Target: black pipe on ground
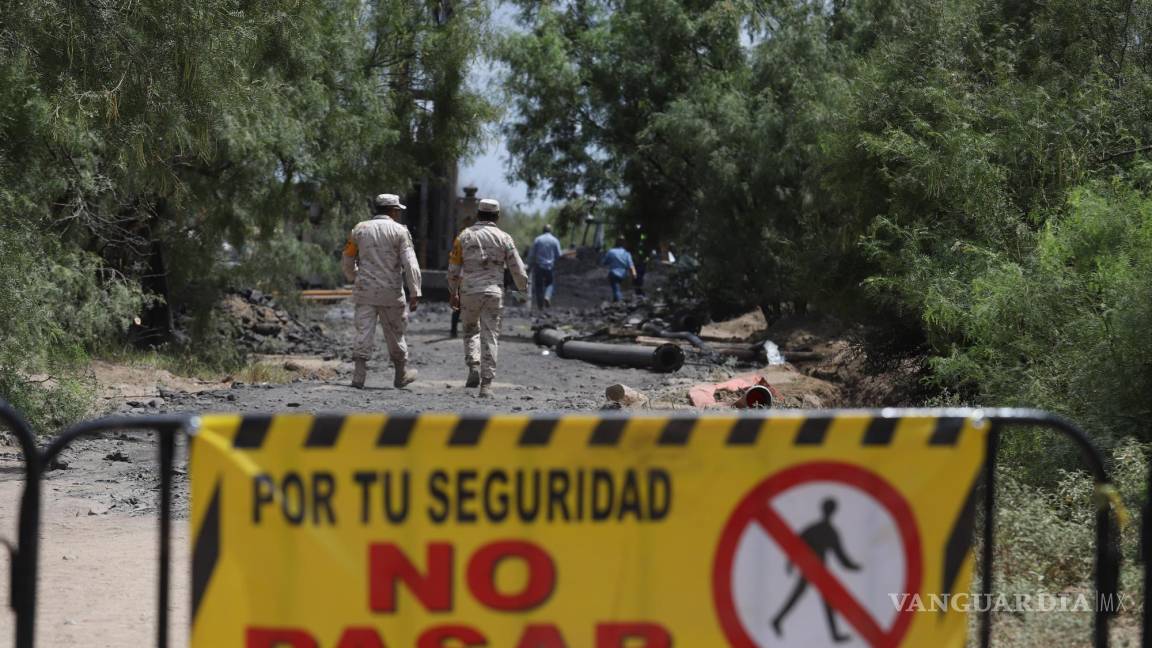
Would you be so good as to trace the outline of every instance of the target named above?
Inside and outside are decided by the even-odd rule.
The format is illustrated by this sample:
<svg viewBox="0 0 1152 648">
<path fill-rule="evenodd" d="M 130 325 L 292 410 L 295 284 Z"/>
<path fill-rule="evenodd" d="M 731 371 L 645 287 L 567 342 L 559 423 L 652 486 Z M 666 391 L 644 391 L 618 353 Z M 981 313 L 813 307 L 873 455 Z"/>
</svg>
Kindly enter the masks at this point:
<svg viewBox="0 0 1152 648">
<path fill-rule="evenodd" d="M 544 327 L 536 330 L 534 337 L 535 343 L 539 346 L 556 347 L 569 337 L 557 329 Z"/>
<path fill-rule="evenodd" d="M 633 344 L 621 345 L 571 340 L 556 329 L 542 328 L 537 331 L 534 337 L 538 345 L 555 347 L 557 355 L 566 359 L 576 359 L 599 364 L 642 368 L 664 373 L 678 371 L 684 364 L 684 353 L 680 347 L 670 343 L 653 347 Z"/>
<path fill-rule="evenodd" d="M 684 362 L 684 354 L 680 347 L 671 343 L 654 347 L 638 345 L 621 345 L 571 340 L 564 340 L 557 348 L 557 353 L 560 357 L 568 359 L 579 359 L 593 363 L 651 369 L 658 372 L 674 372 L 681 368 Z"/>
<path fill-rule="evenodd" d="M 677 339 L 689 342 L 697 348 L 703 351 L 711 351 L 710 347 L 697 335 L 699 329 L 695 332 L 682 329 L 668 328 L 667 324 L 661 320 L 650 320 L 643 325 L 642 330 L 654 336 L 669 339 Z"/>
<path fill-rule="evenodd" d="M 711 349 L 701 338 L 694 334 L 687 331 L 674 331 L 663 330 L 654 332 L 658 337 L 683 340 L 687 341 L 697 348 L 703 351 L 711 351 Z"/>
</svg>

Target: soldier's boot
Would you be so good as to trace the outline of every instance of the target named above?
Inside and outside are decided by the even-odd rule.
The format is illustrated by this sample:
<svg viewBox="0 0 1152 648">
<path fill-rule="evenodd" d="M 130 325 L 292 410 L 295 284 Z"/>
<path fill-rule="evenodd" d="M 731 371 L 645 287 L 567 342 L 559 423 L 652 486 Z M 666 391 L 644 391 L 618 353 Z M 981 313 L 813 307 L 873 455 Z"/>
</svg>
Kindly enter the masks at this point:
<svg viewBox="0 0 1152 648">
<path fill-rule="evenodd" d="M 491 381 L 484 381 L 480 383 L 478 395 L 479 398 L 490 398 L 492 395 L 492 386 Z"/>
<path fill-rule="evenodd" d="M 474 388 L 480 386 L 480 375 L 478 367 L 470 367 L 465 386 L 467 388 Z"/>
<path fill-rule="evenodd" d="M 359 389 L 363 388 L 366 380 L 367 368 L 366 359 L 354 359 L 355 364 L 351 384 L 352 387 Z"/>
<path fill-rule="evenodd" d="M 416 380 L 418 372 L 414 369 L 407 369 L 405 363 L 395 363 L 395 370 L 394 387 L 398 389 L 407 386 Z"/>
</svg>

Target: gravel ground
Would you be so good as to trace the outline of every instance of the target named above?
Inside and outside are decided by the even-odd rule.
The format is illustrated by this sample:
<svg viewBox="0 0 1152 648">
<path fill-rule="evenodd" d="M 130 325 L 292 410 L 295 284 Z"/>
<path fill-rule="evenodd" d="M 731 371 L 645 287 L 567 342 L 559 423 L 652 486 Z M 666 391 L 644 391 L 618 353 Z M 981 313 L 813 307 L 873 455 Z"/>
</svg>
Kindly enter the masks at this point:
<svg viewBox="0 0 1152 648">
<path fill-rule="evenodd" d="M 333 376 L 325 380 L 301 380 L 284 384 L 233 385 L 227 388 L 196 392 L 163 390 L 164 397 L 108 403 L 109 414 L 133 417 L 160 414 L 197 414 L 217 412 L 276 413 L 290 412 L 503 413 L 597 411 L 605 404 L 604 388 L 613 383 L 623 383 L 665 400 L 658 407 L 687 407 L 683 398 L 691 384 L 720 376 L 712 366 L 688 365 L 672 375 L 636 369 L 596 366 L 579 361 L 562 359 L 533 343 L 531 311 L 518 307 L 509 308 L 503 327 L 498 369 L 493 398 L 478 399 L 476 389 L 466 389 L 462 340 L 448 337 L 450 312 L 445 304 L 422 305 L 411 319 L 408 337 L 412 366 L 419 370 L 418 381 L 403 389 L 392 388 L 392 369 L 381 344 L 370 370 L 365 389 L 350 388 L 352 324 L 352 306 L 343 304 L 311 311 L 336 342 Z M 49 491 L 91 503 L 85 514 L 149 514 L 155 511 L 154 496 L 156 446 L 151 432 L 119 431 L 79 440 L 63 453 L 59 467 L 48 475 Z M 0 445 L 0 484 L 19 481 L 19 449 Z M 185 486 L 180 479 L 176 495 L 178 515 L 186 509 Z M 10 509 L 6 508 L 0 519 L 9 517 Z"/>
<path fill-rule="evenodd" d="M 411 318 L 408 336 L 411 366 L 419 371 L 418 381 L 403 389 L 392 388 L 392 368 L 381 339 L 376 357 L 369 364 L 368 382 L 362 391 L 348 387 L 351 373 L 352 308 L 343 304 L 322 311 L 325 327 L 337 342 L 333 350 L 341 358 L 334 377 L 326 380 L 302 381 L 279 385 L 235 385 L 230 389 L 170 395 L 161 406 L 148 411 L 185 412 L 233 411 L 252 412 L 306 411 L 459 412 L 510 412 L 596 410 L 604 403 L 604 388 L 619 381 L 639 389 L 663 392 L 699 382 L 712 374 L 713 367 L 688 365 L 674 374 L 657 374 L 645 370 L 594 366 L 580 361 L 559 359 L 553 352 L 536 346 L 532 339 L 532 313 L 523 307 L 507 308 L 499 349 L 499 361 L 493 399 L 477 399 L 477 390 L 463 388 L 466 375 L 462 340 L 448 337 L 450 312 L 444 304 L 423 304 Z M 123 413 L 141 413 L 141 408 L 121 407 Z"/>
<path fill-rule="evenodd" d="M 506 310 L 494 398 L 480 399 L 465 384 L 462 340 L 448 338 L 450 312 L 445 304 L 423 304 L 412 317 L 408 336 L 412 366 L 420 371 L 418 382 L 401 391 L 391 387 L 392 371 L 385 355 L 373 360 L 365 390 L 348 387 L 351 372 L 352 308 L 344 304 L 311 311 L 310 319 L 318 319 L 334 342 L 331 378 L 274 385 L 240 385 L 196 393 L 165 389 L 160 397 L 107 402 L 109 413 L 133 417 L 162 413 L 326 411 L 331 412 L 533 412 L 596 411 L 604 404 L 604 388 L 617 381 L 653 394 L 682 397 L 690 385 L 715 376 L 713 367 L 687 365 L 675 374 L 663 375 L 641 370 L 600 367 L 558 357 L 532 343 L 532 313 L 516 305 Z M 157 491 L 156 446 L 152 433 L 125 430 L 79 440 L 63 454 L 61 464 L 44 479 L 39 629 L 39 645 L 129 646 L 153 644 Z M 15 539 L 19 496 L 23 485 L 19 449 L 0 440 L 0 538 Z M 175 547 L 173 645 L 184 646 L 187 592 L 187 531 L 183 522 L 174 524 Z M 179 455 L 174 506 L 177 519 L 187 517 L 186 465 L 183 450 Z M 0 588 L 0 637 L 11 637 L 13 620 L 7 604 L 8 588 Z M 8 582 L 8 561 L 0 561 L 0 582 Z M 567 320 L 563 310 L 554 315 Z"/>
</svg>

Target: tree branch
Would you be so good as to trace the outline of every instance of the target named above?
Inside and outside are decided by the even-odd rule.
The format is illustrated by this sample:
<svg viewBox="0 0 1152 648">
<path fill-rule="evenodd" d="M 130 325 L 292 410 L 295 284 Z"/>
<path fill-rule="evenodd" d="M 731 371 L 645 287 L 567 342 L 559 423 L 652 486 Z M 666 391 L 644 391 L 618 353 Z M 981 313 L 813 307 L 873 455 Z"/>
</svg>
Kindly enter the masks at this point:
<svg viewBox="0 0 1152 648">
<path fill-rule="evenodd" d="M 1147 151 L 1152 150 L 1152 145 L 1145 145 L 1139 147 L 1114 153 L 1100 159 L 1097 164 L 1101 164 L 1110 161 L 1116 158 L 1123 157 Z"/>
</svg>

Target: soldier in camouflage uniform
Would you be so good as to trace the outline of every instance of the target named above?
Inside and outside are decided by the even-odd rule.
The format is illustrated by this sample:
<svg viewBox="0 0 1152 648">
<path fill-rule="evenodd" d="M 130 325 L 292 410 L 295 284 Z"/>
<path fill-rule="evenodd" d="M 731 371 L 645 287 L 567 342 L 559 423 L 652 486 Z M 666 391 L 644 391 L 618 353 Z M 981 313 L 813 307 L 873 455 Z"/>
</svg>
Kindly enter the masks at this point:
<svg viewBox="0 0 1152 648">
<path fill-rule="evenodd" d="M 374 218 L 355 225 L 344 251 L 342 269 L 348 281 L 354 283 L 355 324 L 357 336 L 353 351 L 354 369 L 351 386 L 362 389 L 367 376 L 367 362 L 375 352 L 375 331 L 377 319 L 381 322 L 385 340 L 395 369 L 394 387 L 401 388 L 415 381 L 417 371 L 407 369 L 408 349 L 404 338 L 409 310 L 416 311 L 421 295 L 421 277 L 410 234 L 406 227 L 395 220 L 406 208 L 394 194 L 380 194 L 374 201 Z M 404 285 L 406 281 L 409 298 L 405 299 Z"/>
<path fill-rule="evenodd" d="M 455 240 L 449 263 L 448 281 L 452 306 L 461 310 L 467 364 L 469 371 L 466 387 L 480 387 L 479 397 L 489 397 L 495 373 L 502 306 L 504 270 L 509 269 L 518 290 L 525 291 L 527 287 L 527 274 L 512 237 L 496 226 L 500 209 L 499 203 L 491 198 L 479 201 L 477 223 L 462 231 Z"/>
</svg>

